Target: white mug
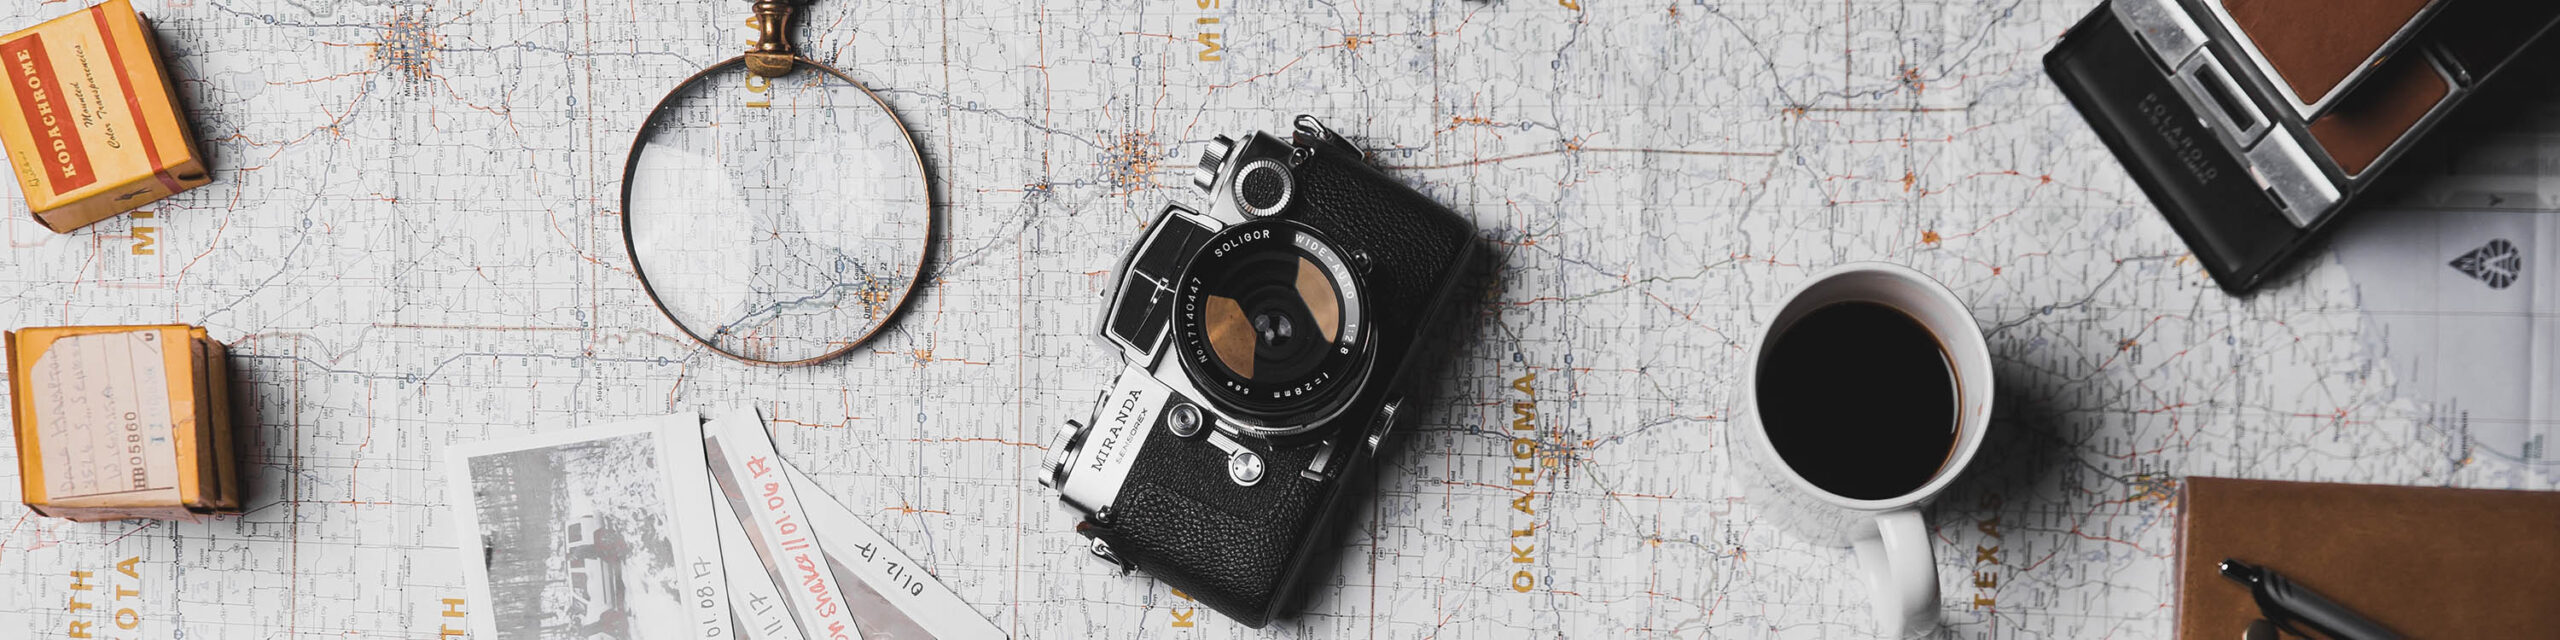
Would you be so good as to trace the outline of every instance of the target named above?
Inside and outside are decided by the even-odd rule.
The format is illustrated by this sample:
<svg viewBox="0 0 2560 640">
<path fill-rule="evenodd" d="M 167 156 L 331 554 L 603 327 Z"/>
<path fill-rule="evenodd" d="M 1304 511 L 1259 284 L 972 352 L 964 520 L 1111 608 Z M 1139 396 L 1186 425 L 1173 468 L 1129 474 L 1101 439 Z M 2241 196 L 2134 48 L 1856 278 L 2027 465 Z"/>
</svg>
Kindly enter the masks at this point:
<svg viewBox="0 0 2560 640">
<path fill-rule="evenodd" d="M 1938 587 L 1934 554 L 1920 509 L 1940 493 L 1967 466 L 1985 438 L 1992 405 L 1993 377 L 1989 353 L 1981 332 L 1961 300 L 1939 283 L 1909 268 L 1885 263 L 1853 263 L 1826 270 L 1788 298 L 1748 352 L 1734 428 L 1741 444 L 1734 449 L 1736 477 L 1744 486 L 1745 499 L 1768 521 L 1813 543 L 1854 547 L 1860 573 L 1867 582 L 1879 630 L 1889 639 L 1924 635 L 1937 629 Z M 1757 403 L 1759 377 L 1768 344 L 1811 311 L 1833 303 L 1854 301 L 1881 303 L 1915 318 L 1938 339 L 1956 373 L 1958 398 L 1958 435 L 1942 467 L 1924 484 L 1909 493 L 1884 499 L 1852 499 L 1821 489 L 1789 466 L 1774 447 Z M 1841 402 L 1857 402 L 1851 390 L 1842 390 Z"/>
</svg>

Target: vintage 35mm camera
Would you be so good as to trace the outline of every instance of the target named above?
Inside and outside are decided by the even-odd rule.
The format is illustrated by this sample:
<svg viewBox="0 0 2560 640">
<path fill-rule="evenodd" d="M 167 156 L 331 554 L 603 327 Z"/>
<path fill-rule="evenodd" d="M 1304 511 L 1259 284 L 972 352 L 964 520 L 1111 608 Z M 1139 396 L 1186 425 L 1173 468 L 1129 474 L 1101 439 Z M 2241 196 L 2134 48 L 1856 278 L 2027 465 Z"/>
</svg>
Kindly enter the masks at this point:
<svg viewBox="0 0 2560 640">
<path fill-rule="evenodd" d="M 1193 182 L 1210 196 L 1205 212 L 1168 205 L 1123 261 L 1100 335 L 1123 359 L 1121 372 L 1086 422 L 1071 422 L 1050 446 L 1043 481 L 1083 518 L 1076 530 L 1090 539 L 1091 553 L 1125 570 L 1140 569 L 1245 625 L 1262 627 L 1281 611 L 1354 497 L 1350 491 L 1408 407 L 1403 399 L 1436 358 L 1423 345 L 1443 342 L 1460 283 L 1474 281 L 1477 242 L 1470 222 L 1370 167 L 1359 149 L 1312 117 L 1299 116 L 1288 139 L 1254 131 L 1237 141 L 1220 135 L 1202 159 Z"/>
</svg>

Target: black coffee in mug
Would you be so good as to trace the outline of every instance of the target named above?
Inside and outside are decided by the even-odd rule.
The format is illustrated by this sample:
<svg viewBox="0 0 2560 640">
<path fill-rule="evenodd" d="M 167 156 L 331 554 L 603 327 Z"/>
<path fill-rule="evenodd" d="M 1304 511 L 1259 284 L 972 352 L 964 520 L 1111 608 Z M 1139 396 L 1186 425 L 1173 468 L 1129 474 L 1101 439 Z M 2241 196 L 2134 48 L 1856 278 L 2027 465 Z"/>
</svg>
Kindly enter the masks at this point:
<svg viewBox="0 0 2560 640">
<path fill-rule="evenodd" d="M 1762 356 L 1756 394 L 1761 420 L 1774 448 L 1791 469 L 1825 491 L 1853 499 L 1873 500 L 1900 497 L 1924 486 L 1945 465 L 1957 442 L 1961 408 L 1955 369 L 1939 339 L 1917 319 L 1893 307 L 1874 302 L 1846 300 L 1813 309 L 1777 335 Z"/>
</svg>

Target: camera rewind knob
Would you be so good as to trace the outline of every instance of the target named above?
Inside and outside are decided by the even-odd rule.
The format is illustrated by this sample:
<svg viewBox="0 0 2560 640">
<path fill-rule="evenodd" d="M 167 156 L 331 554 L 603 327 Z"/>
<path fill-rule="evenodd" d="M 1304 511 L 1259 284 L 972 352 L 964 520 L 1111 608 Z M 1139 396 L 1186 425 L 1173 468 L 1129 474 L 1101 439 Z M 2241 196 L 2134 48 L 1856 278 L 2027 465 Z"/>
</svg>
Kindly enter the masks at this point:
<svg viewBox="0 0 2560 640">
<path fill-rule="evenodd" d="M 1069 420 L 1066 426 L 1051 442 L 1042 464 L 1042 472 L 1038 479 L 1043 485 L 1052 489 L 1060 489 L 1064 483 L 1067 468 L 1072 462 L 1081 444 L 1080 440 L 1087 430 L 1085 426 L 1075 420 Z"/>
<path fill-rule="evenodd" d="M 1227 135 L 1217 135 L 1204 150 L 1192 175 L 1193 184 L 1204 192 L 1210 192 L 1214 187 L 1219 173 L 1235 146 L 1235 141 Z"/>
</svg>

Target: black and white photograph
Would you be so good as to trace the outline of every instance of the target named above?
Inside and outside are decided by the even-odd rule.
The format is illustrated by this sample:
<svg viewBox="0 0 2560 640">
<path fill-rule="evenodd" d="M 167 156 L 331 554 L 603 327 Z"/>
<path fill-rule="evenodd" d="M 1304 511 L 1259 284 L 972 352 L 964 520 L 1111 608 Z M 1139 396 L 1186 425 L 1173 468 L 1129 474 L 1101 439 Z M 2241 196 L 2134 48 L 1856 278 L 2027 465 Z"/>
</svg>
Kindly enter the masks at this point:
<svg viewBox="0 0 2560 640">
<path fill-rule="evenodd" d="M 485 637 L 513 639 L 585 639 L 597 637 L 634 637 L 634 630 L 682 626 L 684 605 L 676 527 L 667 507 L 672 496 L 662 465 L 669 461 L 650 422 L 626 426 L 574 430 L 536 441 L 499 441 L 457 448 L 454 460 L 467 471 L 469 500 L 457 500 L 457 509 L 477 533 L 480 562 L 469 568 L 477 592 L 482 593 L 494 627 Z"/>
</svg>

